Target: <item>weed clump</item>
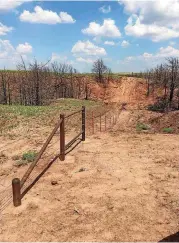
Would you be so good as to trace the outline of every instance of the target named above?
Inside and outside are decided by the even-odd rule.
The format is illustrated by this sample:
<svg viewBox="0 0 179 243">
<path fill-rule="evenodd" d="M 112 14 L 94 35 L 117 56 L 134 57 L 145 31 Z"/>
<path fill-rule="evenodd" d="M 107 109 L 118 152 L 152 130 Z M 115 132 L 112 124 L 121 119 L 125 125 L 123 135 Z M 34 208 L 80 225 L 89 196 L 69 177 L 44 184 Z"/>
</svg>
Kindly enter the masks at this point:
<svg viewBox="0 0 179 243">
<path fill-rule="evenodd" d="M 19 167 L 24 165 L 28 165 L 27 164 L 32 162 L 36 159 L 37 153 L 34 151 L 27 151 L 29 152 L 25 152 L 22 156 L 21 159 L 16 162 L 15 166 Z"/>
<path fill-rule="evenodd" d="M 173 128 L 169 127 L 168 128 L 164 128 L 161 130 L 165 133 L 173 133 Z"/>
<path fill-rule="evenodd" d="M 143 131 L 150 130 L 150 126 L 146 124 L 142 123 L 137 123 L 136 128 L 137 131 L 142 131 L 145 130 Z"/>
</svg>

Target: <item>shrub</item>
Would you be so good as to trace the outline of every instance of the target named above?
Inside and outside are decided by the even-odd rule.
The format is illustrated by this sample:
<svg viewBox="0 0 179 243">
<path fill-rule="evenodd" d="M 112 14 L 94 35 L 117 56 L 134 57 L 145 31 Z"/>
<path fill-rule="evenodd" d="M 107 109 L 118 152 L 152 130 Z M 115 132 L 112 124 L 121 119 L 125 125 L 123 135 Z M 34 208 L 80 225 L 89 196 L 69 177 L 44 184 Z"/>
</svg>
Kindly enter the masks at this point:
<svg viewBox="0 0 179 243">
<path fill-rule="evenodd" d="M 147 109 L 151 111 L 161 112 L 165 112 L 165 108 L 166 109 L 168 105 L 168 102 L 165 98 L 161 97 L 163 98 L 158 98 L 157 102 L 153 104 L 148 105 Z"/>
<path fill-rule="evenodd" d="M 29 151 L 25 153 L 22 155 L 22 160 L 26 160 L 28 162 L 33 162 L 35 159 L 37 154 L 35 154 L 37 153 L 33 151 Z"/>
<path fill-rule="evenodd" d="M 173 133 L 173 128 L 169 128 L 171 127 L 167 128 L 163 128 L 163 132 L 168 133 Z"/>
<path fill-rule="evenodd" d="M 151 128 L 146 124 L 142 123 L 137 123 L 136 128 L 137 131 L 148 130 Z"/>
<path fill-rule="evenodd" d="M 21 160 L 17 161 L 15 165 L 15 166 L 19 167 L 20 166 L 25 165 L 29 163 L 34 161 L 37 155 L 37 153 L 33 151 L 29 151 L 25 153 L 22 155 L 22 156 Z"/>
</svg>

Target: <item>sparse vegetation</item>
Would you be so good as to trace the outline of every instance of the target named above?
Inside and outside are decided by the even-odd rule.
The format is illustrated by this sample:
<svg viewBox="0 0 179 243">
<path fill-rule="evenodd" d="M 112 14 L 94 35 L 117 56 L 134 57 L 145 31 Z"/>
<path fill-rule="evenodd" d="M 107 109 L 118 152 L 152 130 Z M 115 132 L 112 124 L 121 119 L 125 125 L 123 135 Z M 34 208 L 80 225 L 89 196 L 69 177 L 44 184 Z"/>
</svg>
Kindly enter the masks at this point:
<svg viewBox="0 0 179 243">
<path fill-rule="evenodd" d="M 171 57 L 166 59 L 166 63 L 160 65 L 155 68 L 146 71 L 143 75 L 145 77 L 147 89 L 146 95 L 148 96 L 153 93 L 153 95 L 156 88 L 157 88 L 162 90 L 163 94 L 160 98 L 156 104 L 150 106 L 149 109 L 155 111 L 167 111 L 175 109 L 179 109 L 179 98 L 178 94 L 179 86 L 179 59 L 174 57 Z"/>
<path fill-rule="evenodd" d="M 29 151 L 25 153 L 22 155 L 22 160 L 26 160 L 28 162 L 33 162 L 35 160 L 37 153 L 33 151 Z"/>
<path fill-rule="evenodd" d="M 173 133 L 173 128 L 169 127 L 167 128 L 163 128 L 162 132 L 163 131 L 165 133 Z"/>
<path fill-rule="evenodd" d="M 146 124 L 138 122 L 136 126 L 136 130 L 139 131 L 146 130 L 150 130 L 150 126 Z"/>
<path fill-rule="evenodd" d="M 148 105 L 148 110 L 159 112 L 165 112 L 168 105 L 168 101 L 163 97 L 159 98 L 158 98 L 157 102 L 156 102 L 153 104 Z"/>
<path fill-rule="evenodd" d="M 15 166 L 19 167 L 25 165 L 34 161 L 37 155 L 37 152 L 33 151 L 29 151 L 24 153 L 23 154 L 20 160 L 18 160 L 15 164 Z"/>
<path fill-rule="evenodd" d="M 61 112 L 62 113 L 67 113 L 79 109 L 84 105 L 88 109 L 100 107 L 102 106 L 102 102 L 98 101 L 98 102 L 86 100 L 68 99 L 59 99 L 52 102 L 51 105 L 45 106 L 30 106 L 14 105 L 8 106 L 0 105 L 0 133 L 6 133 L 7 131 L 11 131 L 21 125 L 26 126 L 30 123 L 36 123 L 36 127 L 39 123 L 41 126 L 46 125 L 53 125 L 57 120 Z M 53 118 L 53 123 L 52 121 Z"/>
</svg>

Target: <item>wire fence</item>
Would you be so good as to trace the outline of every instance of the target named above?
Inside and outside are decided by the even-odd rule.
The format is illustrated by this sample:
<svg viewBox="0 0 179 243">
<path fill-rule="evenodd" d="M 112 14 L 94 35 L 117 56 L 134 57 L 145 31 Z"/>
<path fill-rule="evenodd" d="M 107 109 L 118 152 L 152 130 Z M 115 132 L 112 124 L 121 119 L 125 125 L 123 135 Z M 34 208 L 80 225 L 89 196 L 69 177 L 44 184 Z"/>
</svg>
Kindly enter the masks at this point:
<svg viewBox="0 0 179 243">
<path fill-rule="evenodd" d="M 22 183 L 21 179 L 20 192 L 20 201 L 24 196 L 33 186 L 41 177 L 48 169 L 53 163 L 53 162 L 61 156 L 61 160 L 63 161 L 66 155 L 78 145 L 81 141 L 85 141 L 86 134 L 89 136 L 95 134 L 99 132 L 106 132 L 112 129 L 116 124 L 120 114 L 121 110 L 117 107 L 110 109 L 104 110 L 100 112 L 89 111 L 85 112 L 85 107 L 82 107 L 82 109 L 78 111 L 65 116 L 62 115 L 60 120 L 55 130 L 53 130 L 51 134 L 52 136 L 50 140 L 45 142 L 44 145 L 46 144 L 45 148 L 38 160 L 34 163 L 34 167 L 30 164 L 31 171 Z M 12 176 L 13 175 L 4 177 L 4 181 L 0 181 L 0 213 L 10 204 L 14 201 L 12 190 L 12 182 L 11 184 Z M 79 133 L 69 141 L 65 142 L 65 134 L 70 134 L 70 125 L 72 128 L 73 122 L 71 119 L 72 116 L 78 116 L 77 123 L 82 125 Z M 20 170 L 12 177 L 21 178 L 22 176 L 22 170 Z M 14 205 L 19 206 L 19 202 L 14 202 Z M 79 117 L 79 113 L 83 114 Z M 80 140 L 80 135 L 82 137 Z"/>
</svg>

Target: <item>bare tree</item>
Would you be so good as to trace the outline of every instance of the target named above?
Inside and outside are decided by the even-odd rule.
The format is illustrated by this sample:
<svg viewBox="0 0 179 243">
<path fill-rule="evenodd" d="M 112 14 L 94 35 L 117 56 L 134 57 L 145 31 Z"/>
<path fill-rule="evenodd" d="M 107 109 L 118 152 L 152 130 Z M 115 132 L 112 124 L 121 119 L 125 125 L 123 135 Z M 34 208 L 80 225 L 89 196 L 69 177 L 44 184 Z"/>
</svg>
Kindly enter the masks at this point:
<svg viewBox="0 0 179 243">
<path fill-rule="evenodd" d="M 104 63 L 102 59 L 100 59 L 96 60 L 93 64 L 92 72 L 93 72 L 95 76 L 97 82 L 104 83 L 104 75 L 107 73 L 108 69 L 106 65 Z"/>
</svg>

